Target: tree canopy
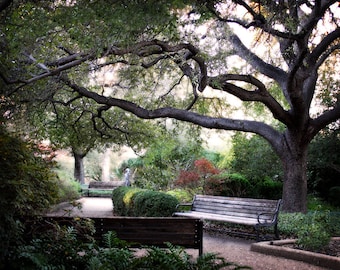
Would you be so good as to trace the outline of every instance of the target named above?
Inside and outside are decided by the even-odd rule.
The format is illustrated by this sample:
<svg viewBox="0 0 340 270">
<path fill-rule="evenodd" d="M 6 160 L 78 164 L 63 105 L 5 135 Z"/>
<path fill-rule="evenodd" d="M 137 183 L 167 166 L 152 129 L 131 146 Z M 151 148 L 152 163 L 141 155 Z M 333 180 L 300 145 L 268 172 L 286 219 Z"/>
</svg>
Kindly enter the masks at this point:
<svg viewBox="0 0 340 270">
<path fill-rule="evenodd" d="M 338 2 L 333 0 L 307 1 L 254 1 L 250 0 L 164 1 L 143 0 L 125 1 L 80 1 L 3 1 L 1 17 L 2 52 L 0 72 L 3 96 L 7 104 L 34 98 L 39 100 L 54 99 L 59 90 L 50 84 L 61 84 L 74 94 L 67 102 L 71 107 L 74 100 L 87 98 L 95 101 L 96 105 L 93 109 L 94 119 L 106 119 L 113 108 L 119 108 L 144 119 L 171 118 L 193 123 L 209 129 L 242 131 L 258 134 L 267 140 L 281 160 L 284 172 L 283 207 L 285 211 L 306 211 L 307 181 L 306 169 L 308 144 L 328 124 L 338 129 L 340 113 L 339 90 L 339 47 L 340 35 Z M 263 113 L 272 117 L 270 122 L 253 116 L 232 117 L 230 93 L 244 103 L 259 104 L 263 105 Z M 110 79 L 91 87 L 89 78 L 99 73 L 111 74 Z M 320 103 L 320 99 L 327 102 L 325 107 Z M 281 123 L 282 128 L 277 128 L 277 121 Z"/>
</svg>

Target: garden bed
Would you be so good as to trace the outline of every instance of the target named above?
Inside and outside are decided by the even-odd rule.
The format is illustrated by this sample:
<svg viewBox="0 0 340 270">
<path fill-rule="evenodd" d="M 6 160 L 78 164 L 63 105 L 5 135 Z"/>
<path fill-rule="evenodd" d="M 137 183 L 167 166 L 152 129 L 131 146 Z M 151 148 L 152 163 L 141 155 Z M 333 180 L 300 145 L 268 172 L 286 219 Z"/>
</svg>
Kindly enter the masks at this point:
<svg viewBox="0 0 340 270">
<path fill-rule="evenodd" d="M 340 269 L 340 259 L 339 255 L 340 249 L 340 237 L 333 237 L 329 245 L 322 250 L 318 252 L 313 252 L 300 249 L 296 246 L 296 239 L 289 239 L 273 241 L 269 241 L 254 243 L 251 246 L 251 251 L 259 252 L 265 254 L 279 257 L 283 257 L 289 259 L 301 261 L 318 266 L 324 267 L 328 269 Z"/>
</svg>

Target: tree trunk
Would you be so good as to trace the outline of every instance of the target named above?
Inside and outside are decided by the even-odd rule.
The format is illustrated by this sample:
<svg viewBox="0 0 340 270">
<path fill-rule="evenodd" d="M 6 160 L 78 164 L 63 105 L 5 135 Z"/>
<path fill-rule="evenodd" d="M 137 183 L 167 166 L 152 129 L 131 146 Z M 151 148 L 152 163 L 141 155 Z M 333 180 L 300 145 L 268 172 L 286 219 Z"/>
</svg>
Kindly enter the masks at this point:
<svg viewBox="0 0 340 270">
<path fill-rule="evenodd" d="M 73 152 L 75 162 L 74 171 L 74 176 L 76 180 L 80 182 L 80 184 L 85 184 L 85 178 L 84 167 L 84 163 L 83 158 L 84 160 L 84 156 L 83 154 L 79 154 L 74 152 L 74 154 Z"/>
<path fill-rule="evenodd" d="M 282 195 L 283 203 L 282 210 L 285 212 L 300 212 L 305 213 L 307 210 L 307 148 L 303 146 L 303 149 L 299 148 L 299 150 L 295 149 L 287 149 L 284 152 L 283 163 L 284 173 L 283 196 Z"/>
</svg>

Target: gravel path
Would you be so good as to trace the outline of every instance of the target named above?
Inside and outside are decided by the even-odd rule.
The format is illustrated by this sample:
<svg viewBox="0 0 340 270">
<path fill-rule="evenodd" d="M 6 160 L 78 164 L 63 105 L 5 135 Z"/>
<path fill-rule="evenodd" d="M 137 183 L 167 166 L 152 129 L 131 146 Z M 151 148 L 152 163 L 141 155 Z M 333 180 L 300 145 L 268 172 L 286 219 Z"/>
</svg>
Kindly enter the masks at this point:
<svg viewBox="0 0 340 270">
<path fill-rule="evenodd" d="M 223 235 L 213 235 L 208 233 L 204 233 L 203 242 L 203 253 L 216 253 L 223 257 L 228 261 L 236 263 L 239 265 L 249 266 L 256 270 L 325 270 L 326 268 L 317 267 L 306 263 L 268 255 L 250 251 L 250 246 L 255 241 L 236 238 Z M 81 209 L 79 209 L 72 207 L 67 203 L 59 205 L 49 213 L 51 215 L 61 215 L 70 213 L 72 216 L 89 217 L 99 217 L 112 216 L 113 207 L 111 198 L 82 198 L 78 201 L 81 205 Z M 197 250 L 187 251 L 194 256 L 197 256 Z"/>
</svg>

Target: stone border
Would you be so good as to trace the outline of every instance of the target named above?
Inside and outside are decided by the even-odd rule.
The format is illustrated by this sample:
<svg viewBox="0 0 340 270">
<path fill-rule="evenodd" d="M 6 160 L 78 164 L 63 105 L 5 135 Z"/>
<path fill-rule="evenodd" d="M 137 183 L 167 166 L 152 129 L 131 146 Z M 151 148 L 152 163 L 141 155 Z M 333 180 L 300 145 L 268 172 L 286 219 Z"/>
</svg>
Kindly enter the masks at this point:
<svg viewBox="0 0 340 270">
<path fill-rule="evenodd" d="M 327 268 L 328 269 L 333 269 L 335 270 L 340 269 L 340 258 L 312 252 L 295 249 L 283 246 L 289 244 L 293 244 L 297 241 L 294 239 L 288 239 L 286 240 L 282 240 L 261 242 L 253 243 L 250 250 L 256 252 L 279 257 L 283 257 L 289 259 L 301 261 L 314 265 Z M 333 240 L 340 240 L 340 237 L 334 237 Z"/>
</svg>

